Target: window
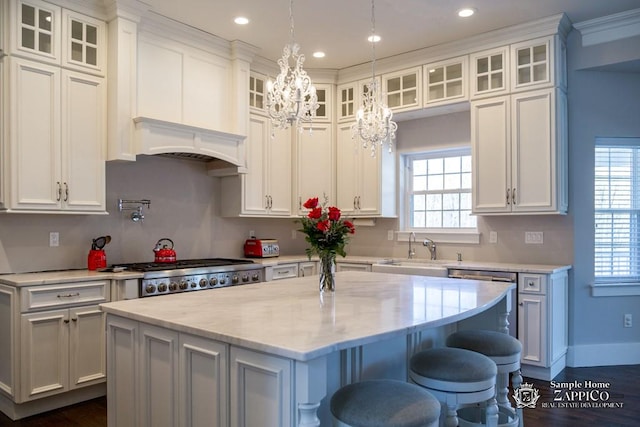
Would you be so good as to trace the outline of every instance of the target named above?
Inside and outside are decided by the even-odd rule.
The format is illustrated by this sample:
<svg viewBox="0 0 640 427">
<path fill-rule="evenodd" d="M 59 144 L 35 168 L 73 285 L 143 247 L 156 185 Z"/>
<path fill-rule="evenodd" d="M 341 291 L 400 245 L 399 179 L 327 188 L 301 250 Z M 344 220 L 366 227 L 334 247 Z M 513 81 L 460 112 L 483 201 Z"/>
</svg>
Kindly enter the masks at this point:
<svg viewBox="0 0 640 427">
<path fill-rule="evenodd" d="M 604 138 L 597 139 L 595 148 L 594 211 L 595 237 L 594 246 L 594 273 L 596 282 L 640 282 L 640 138 Z"/>
<path fill-rule="evenodd" d="M 476 229 L 476 217 L 471 216 L 472 203 L 471 186 L 472 181 L 471 172 L 471 160 L 470 149 L 437 151 L 406 156 L 407 176 L 406 208 L 407 216 L 406 223 L 409 229 L 441 230 L 454 229 Z"/>
</svg>

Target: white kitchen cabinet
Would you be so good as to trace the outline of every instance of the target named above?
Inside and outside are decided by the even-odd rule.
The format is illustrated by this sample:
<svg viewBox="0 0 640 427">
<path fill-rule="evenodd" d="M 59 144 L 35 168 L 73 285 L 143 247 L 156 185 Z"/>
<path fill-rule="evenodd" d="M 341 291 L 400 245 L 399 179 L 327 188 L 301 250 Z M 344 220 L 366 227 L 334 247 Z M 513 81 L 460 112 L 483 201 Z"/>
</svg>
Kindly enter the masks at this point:
<svg viewBox="0 0 640 427">
<path fill-rule="evenodd" d="M 500 95 L 505 94 L 509 91 L 509 64 L 508 66 L 509 57 L 508 46 L 504 46 L 471 54 L 469 59 L 470 63 L 470 84 L 471 82 L 470 95 L 471 99 L 475 99 L 483 97 Z"/>
<path fill-rule="evenodd" d="M 291 406 L 294 400 L 293 389 L 293 361 L 246 349 L 232 346 L 230 353 L 230 385 L 231 407 L 230 421 L 232 426 L 289 426 L 294 425 L 295 419 L 294 410 Z M 260 389 L 260 393 L 255 392 Z"/>
<path fill-rule="evenodd" d="M 292 163 L 291 130 L 273 129 L 270 119 L 265 116 L 257 114 L 250 114 L 249 135 L 246 142 L 247 172 L 239 176 L 223 177 L 221 183 L 222 199 L 221 213 L 226 216 L 282 216 L 287 217 L 291 215 L 292 181 Z"/>
<path fill-rule="evenodd" d="M 295 194 L 294 201 L 297 206 L 293 209 L 297 215 L 306 215 L 309 211 L 302 206 L 309 198 L 318 197 L 320 204 L 326 195 L 329 205 L 335 204 L 335 146 L 333 137 L 334 127 L 330 124 L 314 124 L 311 128 L 305 127 L 302 133 L 296 133 L 295 161 Z"/>
<path fill-rule="evenodd" d="M 362 106 L 364 95 L 368 89 L 368 86 L 371 82 L 371 78 L 368 78 L 341 84 L 337 86 L 337 103 L 336 101 L 337 109 L 336 117 L 338 122 L 355 121 L 358 109 Z M 380 89 L 381 81 L 379 76 L 375 78 Z"/>
<path fill-rule="evenodd" d="M 549 87 L 559 87 L 566 90 L 566 45 L 561 41 L 559 36 L 553 35 L 510 45 L 512 71 L 511 88 L 512 93 L 520 91 Z"/>
<path fill-rule="evenodd" d="M 21 318 L 21 368 L 22 402 L 106 381 L 105 318 L 98 305 L 23 314 Z"/>
<path fill-rule="evenodd" d="M 464 56 L 425 65 L 423 70 L 424 82 L 424 103 L 425 107 L 447 104 L 457 102 L 468 101 L 469 97 L 468 92 L 468 82 L 469 78 L 468 67 L 468 56 Z"/>
<path fill-rule="evenodd" d="M 3 208 L 15 212 L 35 212 L 105 213 L 105 101 L 105 82 L 103 78 L 61 69 L 57 67 L 17 58 L 9 58 L 10 77 L 9 102 L 9 137 L 7 142 L 10 155 L 3 158 L 5 173 Z"/>
<path fill-rule="evenodd" d="M 395 152 L 390 153 L 386 144 L 377 147 L 376 155 L 372 157 L 370 148 L 365 149 L 357 136 L 353 139 L 350 123 L 338 124 L 337 135 L 337 147 L 336 151 L 337 159 L 337 206 L 345 216 L 378 217 L 393 217 L 397 216 L 396 207 L 396 165 Z"/>
<path fill-rule="evenodd" d="M 316 123 L 330 123 L 333 119 L 333 86 L 329 84 L 315 84 L 318 107 L 315 118 L 313 119 L 314 129 Z"/>
<path fill-rule="evenodd" d="M 524 376 L 547 380 L 554 378 L 566 365 L 566 354 L 568 346 L 568 273 L 565 271 L 552 274 L 542 274 L 520 273 L 518 277 L 518 336 L 522 343 L 522 371 Z"/>
<path fill-rule="evenodd" d="M 11 53 L 14 55 L 45 62 L 97 75 L 104 76 L 106 69 L 106 25 L 103 21 L 39 0 L 20 0 L 10 2 Z"/>
<path fill-rule="evenodd" d="M 280 280 L 285 279 L 294 278 L 299 276 L 298 269 L 298 263 L 292 262 L 294 263 L 279 264 L 272 266 L 265 266 L 265 281 Z"/>
<path fill-rule="evenodd" d="M 298 263 L 298 277 L 305 277 L 318 275 L 318 262 L 314 261 L 308 261 L 306 262 L 302 262 Z"/>
<path fill-rule="evenodd" d="M 493 214 L 516 213 L 521 214 L 566 213 L 568 204 L 567 189 L 567 124 L 566 95 L 561 90 L 552 88 L 535 91 L 528 91 L 509 96 L 497 97 L 471 102 L 471 131 L 473 166 L 473 213 L 478 214 Z"/>
<path fill-rule="evenodd" d="M 408 111 L 420 108 L 422 107 L 422 67 L 416 67 L 409 69 L 382 75 L 382 91 L 384 94 L 386 103 L 389 108 L 395 112 Z"/>
</svg>

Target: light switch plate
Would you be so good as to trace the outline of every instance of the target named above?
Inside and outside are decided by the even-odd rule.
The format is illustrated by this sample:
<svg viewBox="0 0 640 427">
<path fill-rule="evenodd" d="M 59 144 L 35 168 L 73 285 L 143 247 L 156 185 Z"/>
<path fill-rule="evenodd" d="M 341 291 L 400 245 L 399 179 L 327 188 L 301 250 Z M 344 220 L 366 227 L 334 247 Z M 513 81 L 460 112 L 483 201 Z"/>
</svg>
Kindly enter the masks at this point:
<svg viewBox="0 0 640 427">
<path fill-rule="evenodd" d="M 498 238 L 497 233 L 496 231 L 490 231 L 489 236 L 489 243 L 493 244 L 497 243 Z"/>
</svg>

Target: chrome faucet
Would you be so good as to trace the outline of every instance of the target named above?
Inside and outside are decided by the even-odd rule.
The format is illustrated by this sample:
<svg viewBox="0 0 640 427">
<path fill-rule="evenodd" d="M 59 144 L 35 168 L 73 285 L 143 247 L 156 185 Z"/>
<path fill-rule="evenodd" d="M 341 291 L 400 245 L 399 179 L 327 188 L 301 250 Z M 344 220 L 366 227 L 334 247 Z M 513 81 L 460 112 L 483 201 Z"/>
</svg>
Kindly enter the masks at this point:
<svg viewBox="0 0 640 427">
<path fill-rule="evenodd" d="M 436 251 L 437 249 L 436 244 L 433 240 L 426 238 L 423 242 L 423 246 L 427 247 L 430 253 L 430 259 L 432 260 L 436 260 L 437 256 L 437 252 Z"/>
<path fill-rule="evenodd" d="M 412 246 L 412 240 L 413 238 L 413 242 L 416 243 L 416 237 L 415 232 L 411 232 L 409 236 L 409 244 L 408 259 L 412 259 L 415 257 L 416 253 Z"/>
</svg>

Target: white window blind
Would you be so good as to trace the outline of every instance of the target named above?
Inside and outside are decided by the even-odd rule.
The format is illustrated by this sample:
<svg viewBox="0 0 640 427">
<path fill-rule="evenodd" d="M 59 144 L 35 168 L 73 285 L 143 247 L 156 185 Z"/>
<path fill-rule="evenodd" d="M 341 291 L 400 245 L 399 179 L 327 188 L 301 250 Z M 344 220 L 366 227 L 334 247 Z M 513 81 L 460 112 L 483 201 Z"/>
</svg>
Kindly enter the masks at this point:
<svg viewBox="0 0 640 427">
<path fill-rule="evenodd" d="M 640 278 L 640 226 L 639 222 L 640 208 L 640 138 L 601 138 L 596 141 L 595 154 L 595 178 L 594 182 L 595 212 L 594 270 L 596 282 L 614 281 L 619 282 L 638 282 Z"/>
<path fill-rule="evenodd" d="M 471 216 L 471 156 L 468 149 L 455 151 L 441 151 L 411 155 L 407 157 L 408 178 L 407 183 L 407 203 L 408 222 L 410 229 L 476 229 L 476 217 Z"/>
</svg>

